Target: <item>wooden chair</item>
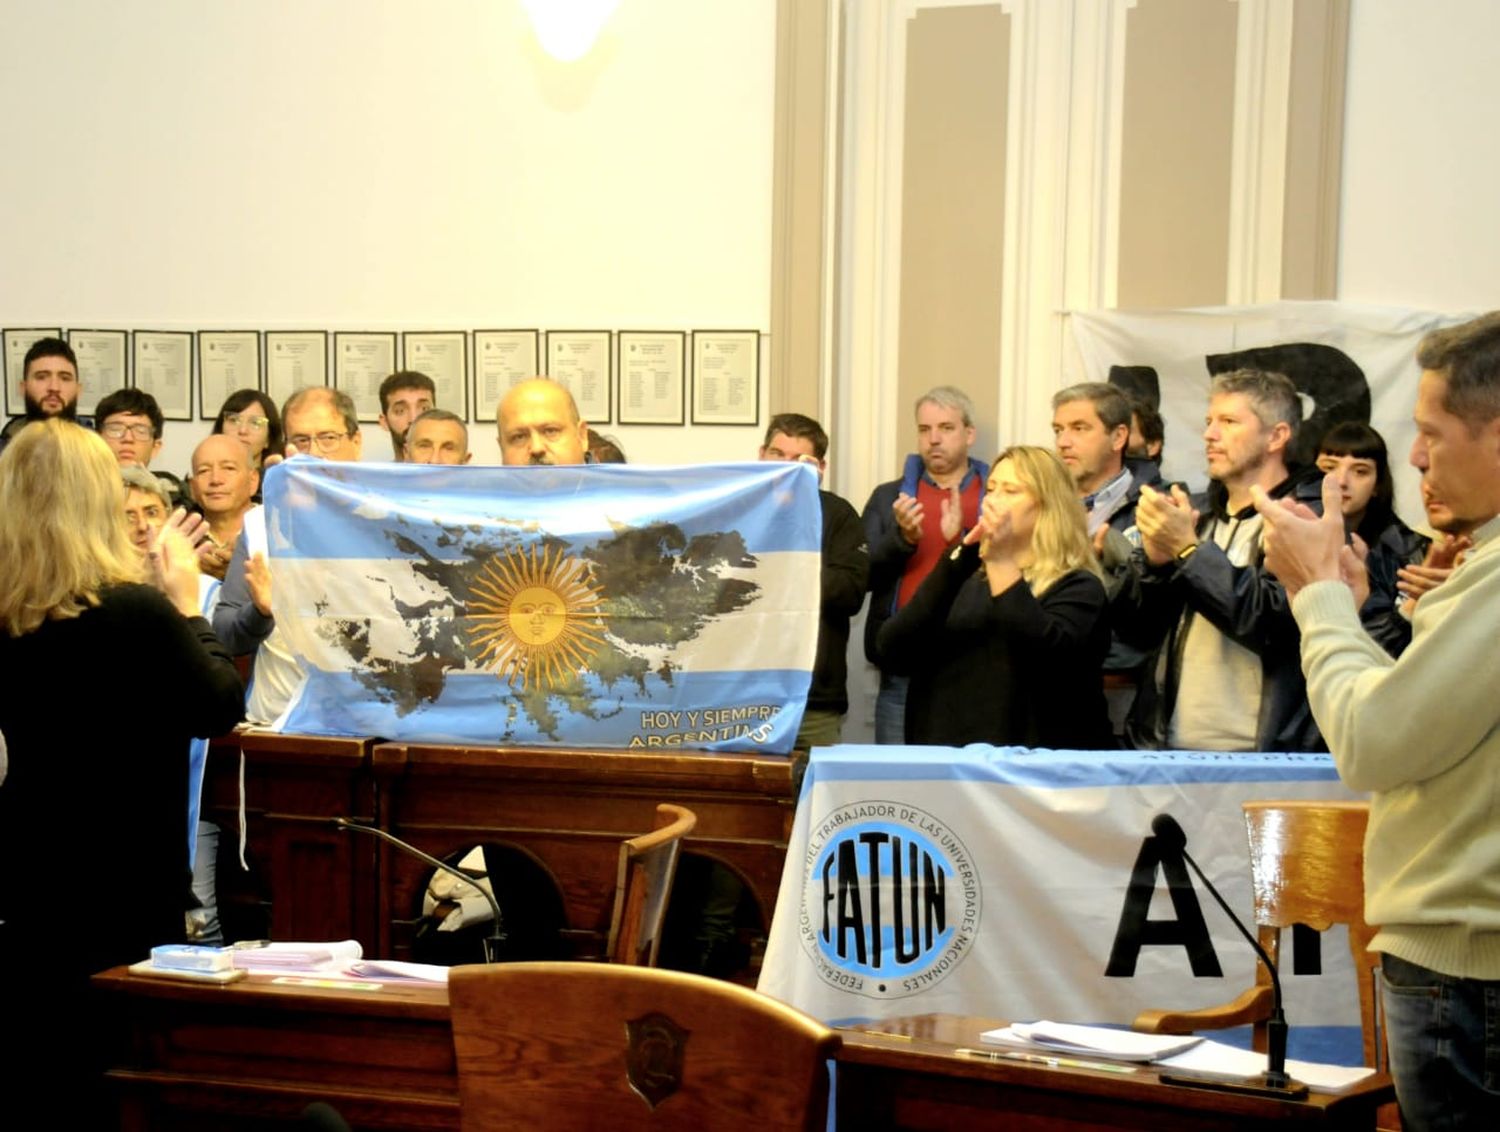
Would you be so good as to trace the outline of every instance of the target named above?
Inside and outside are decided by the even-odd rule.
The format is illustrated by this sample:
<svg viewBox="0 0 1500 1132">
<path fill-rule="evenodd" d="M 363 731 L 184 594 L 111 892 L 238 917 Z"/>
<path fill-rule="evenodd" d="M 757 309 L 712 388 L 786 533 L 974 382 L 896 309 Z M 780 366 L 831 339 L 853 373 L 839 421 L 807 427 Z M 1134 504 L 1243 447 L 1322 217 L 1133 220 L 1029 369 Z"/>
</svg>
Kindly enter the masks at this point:
<svg viewBox="0 0 1500 1132">
<path fill-rule="evenodd" d="M 1379 965 L 1379 954 L 1367 949 L 1374 932 L 1364 921 L 1363 844 L 1368 815 L 1367 802 L 1305 801 L 1252 801 L 1243 804 L 1249 843 L 1255 921 L 1260 942 L 1279 970 L 1281 932 L 1297 922 L 1322 932 L 1336 923 L 1345 924 L 1358 982 L 1365 1065 L 1381 1065 L 1377 1057 L 1374 971 Z M 1272 995 L 1269 974 L 1257 963 L 1257 984 L 1227 1005 L 1187 1011 L 1147 1010 L 1135 1018 L 1134 1029 L 1176 1035 L 1252 1023 L 1252 1048 L 1265 1052 Z"/>
<path fill-rule="evenodd" d="M 660 942 L 661 930 L 672 888 L 682 839 L 696 826 L 696 816 L 689 810 L 673 804 L 659 804 L 656 811 L 656 827 L 652 832 L 622 842 L 618 864 L 615 899 L 606 952 L 609 962 L 644 966 L 655 966 Z"/>
<path fill-rule="evenodd" d="M 842 1044 L 836 1032 L 784 1004 L 738 985 L 688 974 L 627 965 L 551 962 L 457 967 L 451 971 L 449 987 L 463 1132 L 532 1128 L 585 1132 L 607 1130 L 824 1129 L 827 1116 L 828 1061 Z"/>
</svg>

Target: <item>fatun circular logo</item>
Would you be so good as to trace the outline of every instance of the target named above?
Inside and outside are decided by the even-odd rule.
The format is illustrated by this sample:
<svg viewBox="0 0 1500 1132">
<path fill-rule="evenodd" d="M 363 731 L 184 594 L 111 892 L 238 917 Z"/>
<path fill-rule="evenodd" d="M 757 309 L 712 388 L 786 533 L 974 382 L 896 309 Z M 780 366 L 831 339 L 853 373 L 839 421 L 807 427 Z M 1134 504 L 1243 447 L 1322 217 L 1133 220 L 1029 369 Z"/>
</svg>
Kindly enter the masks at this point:
<svg viewBox="0 0 1500 1132">
<path fill-rule="evenodd" d="M 809 840 L 799 926 L 803 944 L 822 980 L 838 989 L 876 999 L 899 998 L 930 988 L 950 975 L 971 951 L 980 920 L 981 885 L 974 861 L 958 837 L 933 815 L 905 803 L 871 800 L 841 806 L 813 824 Z"/>
</svg>

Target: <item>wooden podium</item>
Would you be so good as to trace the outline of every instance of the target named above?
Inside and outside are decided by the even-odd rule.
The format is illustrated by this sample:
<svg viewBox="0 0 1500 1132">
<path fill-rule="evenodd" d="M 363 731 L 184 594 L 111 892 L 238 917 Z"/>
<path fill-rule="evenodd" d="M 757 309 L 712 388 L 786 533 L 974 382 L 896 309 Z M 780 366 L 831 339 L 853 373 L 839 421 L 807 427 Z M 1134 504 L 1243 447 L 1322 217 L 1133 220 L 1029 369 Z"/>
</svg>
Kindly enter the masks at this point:
<svg viewBox="0 0 1500 1132">
<path fill-rule="evenodd" d="M 409 955 L 427 868 L 380 841 L 334 827 L 332 819 L 342 817 L 381 828 L 440 858 L 483 842 L 513 845 L 528 853 L 547 871 L 561 895 L 569 934 L 579 955 L 602 953 L 612 905 L 619 842 L 652 828 L 656 804 L 673 801 L 694 810 L 699 822 L 684 851 L 713 858 L 737 872 L 754 896 L 766 926 L 774 909 L 794 810 L 792 759 L 784 756 L 448 746 L 244 732 L 212 745 L 202 811 L 224 830 L 218 879 L 221 913 L 233 935 L 266 933 L 281 940 L 357 939 L 369 954 L 400 958 Z M 235 853 L 243 753 L 248 875 L 240 871 Z"/>
</svg>

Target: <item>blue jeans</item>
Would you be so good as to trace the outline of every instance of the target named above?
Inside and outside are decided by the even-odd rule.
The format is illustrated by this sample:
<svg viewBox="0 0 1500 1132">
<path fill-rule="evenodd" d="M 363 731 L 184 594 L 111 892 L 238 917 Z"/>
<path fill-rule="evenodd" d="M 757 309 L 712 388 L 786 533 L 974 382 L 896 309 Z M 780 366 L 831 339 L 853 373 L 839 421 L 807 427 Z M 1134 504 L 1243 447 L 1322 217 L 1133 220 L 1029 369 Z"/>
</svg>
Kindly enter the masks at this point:
<svg viewBox="0 0 1500 1132">
<path fill-rule="evenodd" d="M 1390 1050 L 1390 1070 L 1395 1083 L 1404 1129 L 1416 1132 L 1453 1129 L 1500 1130 L 1500 982 L 1450 977 L 1387 954 L 1382 956 L 1384 1010 Z"/>
<path fill-rule="evenodd" d="M 905 745 L 905 711 L 909 678 L 905 676 L 890 675 L 882 672 L 875 707 L 875 740 L 878 745 Z"/>
</svg>

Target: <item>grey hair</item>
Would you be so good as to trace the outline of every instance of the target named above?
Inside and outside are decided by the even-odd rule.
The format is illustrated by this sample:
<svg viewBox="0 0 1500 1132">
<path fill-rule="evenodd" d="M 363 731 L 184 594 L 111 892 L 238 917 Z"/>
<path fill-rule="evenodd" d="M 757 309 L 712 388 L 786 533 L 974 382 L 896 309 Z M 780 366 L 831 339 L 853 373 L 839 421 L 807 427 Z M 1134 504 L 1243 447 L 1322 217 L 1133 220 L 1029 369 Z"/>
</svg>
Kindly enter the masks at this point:
<svg viewBox="0 0 1500 1132">
<path fill-rule="evenodd" d="M 974 422 L 975 408 L 971 399 L 967 394 L 953 386 L 944 385 L 932 388 L 917 399 L 914 408 L 914 413 L 919 411 L 923 404 L 931 403 L 945 409 L 957 411 L 961 414 L 963 424 L 967 427 L 972 427 Z"/>
<path fill-rule="evenodd" d="M 1443 407 L 1445 411 L 1463 420 L 1471 432 L 1500 415 L 1500 312 L 1491 312 L 1463 324 L 1433 331 L 1426 335 L 1418 346 L 1416 357 L 1421 368 L 1442 375 L 1445 380 Z"/>
<path fill-rule="evenodd" d="M 171 506 L 170 494 L 162 481 L 142 467 L 134 465 L 120 468 L 121 479 L 127 491 L 134 490 L 156 496 L 167 507 Z"/>
<path fill-rule="evenodd" d="M 1216 375 L 1210 386 L 1210 399 L 1223 395 L 1240 394 L 1245 396 L 1263 427 L 1269 429 L 1280 423 L 1287 423 L 1292 434 L 1288 441 L 1294 440 L 1302 422 L 1301 400 L 1291 380 L 1281 373 L 1251 369 L 1240 369 Z"/>
<path fill-rule="evenodd" d="M 1051 398 L 1054 411 L 1065 404 L 1080 401 L 1090 401 L 1107 432 L 1112 432 L 1121 425 L 1128 429 L 1131 423 L 1131 406 L 1129 400 L 1119 387 L 1101 382 L 1089 382 L 1072 385 L 1059 391 Z"/>
<path fill-rule="evenodd" d="M 281 410 L 281 418 L 284 426 L 290 414 L 300 408 L 305 401 L 324 401 L 330 403 L 339 412 L 343 419 L 347 436 L 352 436 L 359 432 L 359 426 L 356 406 L 352 398 L 341 390 L 325 386 L 306 386 L 298 389 L 287 398 Z"/>
</svg>

